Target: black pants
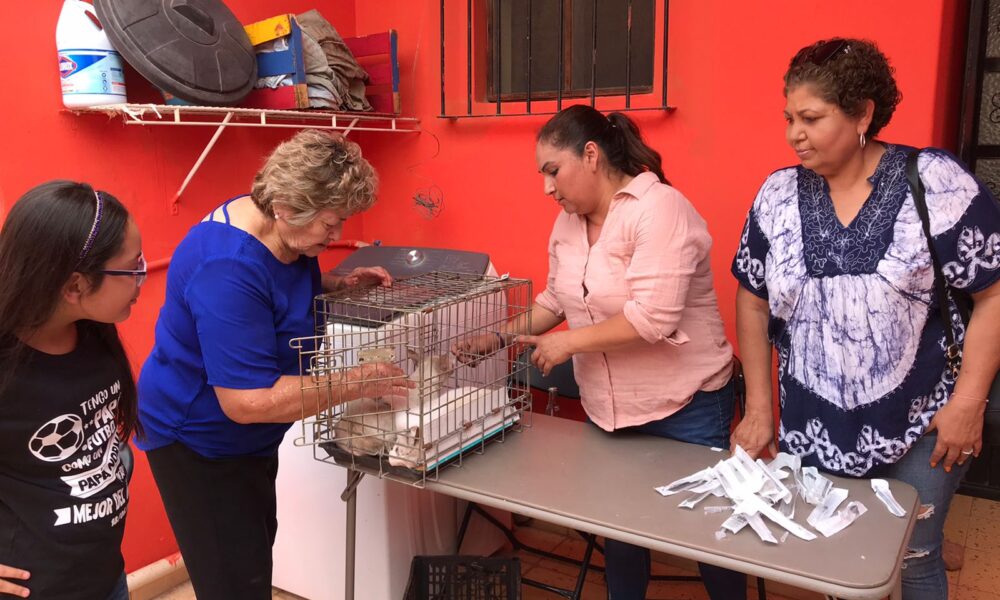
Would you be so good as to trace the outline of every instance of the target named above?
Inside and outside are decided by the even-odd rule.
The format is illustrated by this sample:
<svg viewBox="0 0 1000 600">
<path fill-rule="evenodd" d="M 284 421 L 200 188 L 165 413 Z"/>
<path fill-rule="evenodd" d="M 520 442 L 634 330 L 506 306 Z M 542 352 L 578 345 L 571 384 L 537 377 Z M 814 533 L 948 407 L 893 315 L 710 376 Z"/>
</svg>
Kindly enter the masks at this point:
<svg viewBox="0 0 1000 600">
<path fill-rule="evenodd" d="M 277 528 L 275 482 L 279 457 L 240 457 L 217 459 L 205 458 L 179 442 L 147 452 L 148 460 L 192 583 L 196 596 L 200 600 L 271 600 L 272 548 Z"/>
</svg>

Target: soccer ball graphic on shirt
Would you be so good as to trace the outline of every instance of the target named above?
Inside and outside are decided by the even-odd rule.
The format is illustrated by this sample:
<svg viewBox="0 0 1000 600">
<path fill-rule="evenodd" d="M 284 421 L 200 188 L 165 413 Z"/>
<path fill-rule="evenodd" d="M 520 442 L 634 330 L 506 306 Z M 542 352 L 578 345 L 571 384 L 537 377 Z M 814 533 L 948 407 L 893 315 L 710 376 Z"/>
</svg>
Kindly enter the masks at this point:
<svg viewBox="0 0 1000 600">
<path fill-rule="evenodd" d="M 64 460 L 74 454 L 82 445 L 84 441 L 84 436 L 82 419 L 78 416 L 73 414 L 64 414 L 49 421 L 37 430 L 29 442 L 29 450 L 38 458 L 47 462 L 55 462 Z"/>
</svg>

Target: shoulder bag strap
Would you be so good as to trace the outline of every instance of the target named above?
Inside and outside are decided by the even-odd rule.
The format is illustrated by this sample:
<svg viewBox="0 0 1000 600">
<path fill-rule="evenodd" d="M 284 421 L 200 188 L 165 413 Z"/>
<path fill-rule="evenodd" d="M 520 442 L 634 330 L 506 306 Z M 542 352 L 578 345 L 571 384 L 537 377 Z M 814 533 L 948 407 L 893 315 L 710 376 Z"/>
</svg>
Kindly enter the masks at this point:
<svg viewBox="0 0 1000 600">
<path fill-rule="evenodd" d="M 960 366 L 960 351 L 954 337 L 949 308 L 950 297 L 940 261 L 933 243 L 930 225 L 929 213 L 925 196 L 925 189 L 919 174 L 918 161 L 920 150 L 916 150 L 907 156 L 906 174 L 915 207 L 920 218 L 924 234 L 927 241 L 934 272 L 934 292 L 938 303 L 947 343 L 946 355 L 953 377 L 957 377 Z"/>
</svg>

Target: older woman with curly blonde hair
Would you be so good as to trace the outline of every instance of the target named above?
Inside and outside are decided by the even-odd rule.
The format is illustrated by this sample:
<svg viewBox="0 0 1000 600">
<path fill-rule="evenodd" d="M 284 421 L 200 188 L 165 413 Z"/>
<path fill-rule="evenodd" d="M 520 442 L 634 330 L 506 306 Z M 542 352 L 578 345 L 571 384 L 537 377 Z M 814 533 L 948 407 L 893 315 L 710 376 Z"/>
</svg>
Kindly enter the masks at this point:
<svg viewBox="0 0 1000 600">
<path fill-rule="evenodd" d="M 381 268 L 356 270 L 343 279 L 321 274 L 316 257 L 339 235 L 344 220 L 373 206 L 378 178 L 356 144 L 339 136 L 307 129 L 277 147 L 255 178 L 251 193 L 228 200 L 193 227 L 175 251 L 167 279 L 166 298 L 157 322 L 154 347 L 142 370 L 139 383 L 140 419 L 146 436 L 136 442 L 145 450 L 198 599 L 271 598 L 271 547 L 276 535 L 275 490 L 279 445 L 291 422 L 303 417 L 297 353 L 290 348 L 289 340 L 313 333 L 312 299 L 323 289 L 367 283 L 391 285 L 391 278 Z M 343 384 L 334 390 L 341 402 L 365 396 L 405 395 L 406 384 L 399 369 L 386 364 L 370 364 L 348 371 Z"/>
</svg>

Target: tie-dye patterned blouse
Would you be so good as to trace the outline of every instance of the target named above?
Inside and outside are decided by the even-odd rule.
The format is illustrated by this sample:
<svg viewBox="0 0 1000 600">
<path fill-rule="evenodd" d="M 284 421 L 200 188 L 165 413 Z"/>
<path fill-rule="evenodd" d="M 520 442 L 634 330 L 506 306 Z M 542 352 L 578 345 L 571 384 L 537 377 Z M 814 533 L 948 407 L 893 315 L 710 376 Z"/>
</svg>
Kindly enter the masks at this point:
<svg viewBox="0 0 1000 600">
<path fill-rule="evenodd" d="M 837 473 L 860 477 L 879 464 L 896 462 L 925 431 L 936 411 L 947 402 L 954 384 L 945 367 L 943 325 L 933 292 L 933 271 L 928 246 L 905 178 L 906 157 L 915 149 L 890 144 L 870 180 L 874 190 L 847 228 L 836 217 L 825 179 L 800 165 L 780 170 L 767 177 L 750 210 L 732 270 L 743 287 L 770 303 L 769 337 L 779 355 L 780 438 L 782 450 L 802 456 L 804 463 Z M 922 150 L 917 164 L 926 189 L 933 241 L 949 285 L 970 292 L 981 291 L 1000 279 L 1000 208 L 990 192 L 945 150 Z M 953 317 L 956 339 L 961 343 L 965 331 L 958 316 Z"/>
</svg>

